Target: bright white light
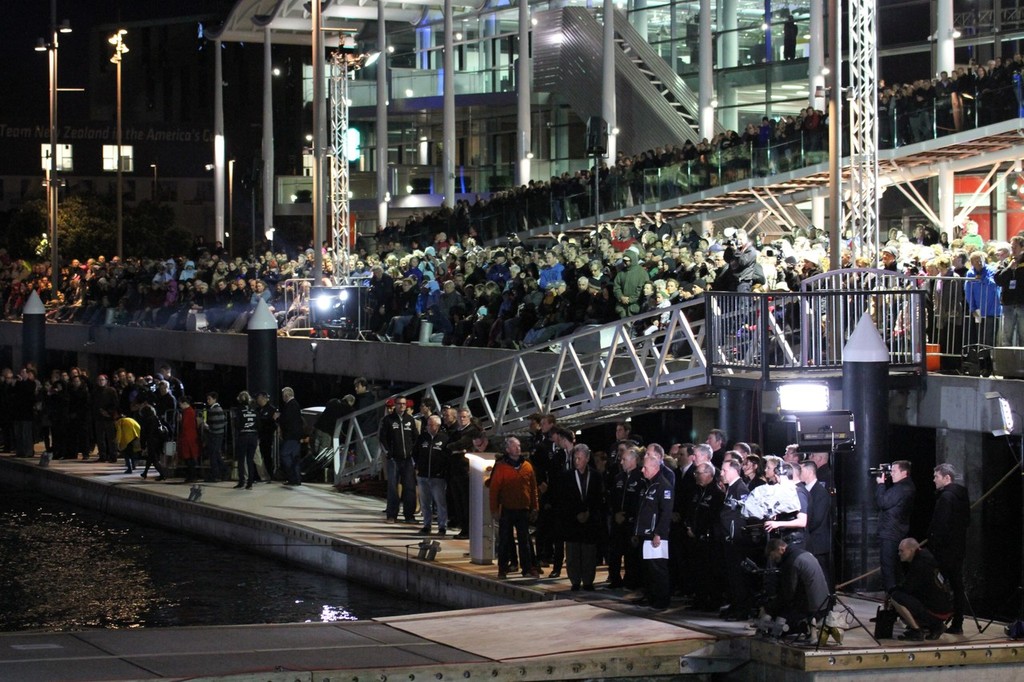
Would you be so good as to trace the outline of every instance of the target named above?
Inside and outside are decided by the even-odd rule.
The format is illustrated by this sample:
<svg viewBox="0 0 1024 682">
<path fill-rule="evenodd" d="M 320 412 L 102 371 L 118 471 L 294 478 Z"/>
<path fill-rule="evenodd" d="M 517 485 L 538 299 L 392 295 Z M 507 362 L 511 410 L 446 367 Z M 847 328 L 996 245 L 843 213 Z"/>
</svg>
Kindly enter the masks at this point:
<svg viewBox="0 0 1024 682">
<path fill-rule="evenodd" d="M 273 76 L 281 76 L 281 69 L 276 67 L 272 69 L 272 72 Z"/>
<path fill-rule="evenodd" d="M 290 198 L 291 203 L 295 203 L 296 202 L 298 198 L 296 194 L 292 194 L 291 193 Z"/>
<path fill-rule="evenodd" d="M 829 393 L 828 386 L 823 384 L 792 383 L 779 386 L 777 390 L 780 409 L 785 411 L 806 412 L 825 411 L 829 409 Z"/>
<path fill-rule="evenodd" d="M 537 25 L 538 21 L 536 18 L 531 18 L 531 24 L 535 26 Z"/>
<path fill-rule="evenodd" d="M 406 188 L 406 192 L 410 194 L 413 192 L 413 188 L 412 185 L 407 185 Z"/>
<path fill-rule="evenodd" d="M 613 135 L 617 135 L 620 133 L 620 129 L 617 127 L 613 127 L 611 131 L 612 136 Z"/>
<path fill-rule="evenodd" d="M 315 303 L 318 310 L 323 312 L 329 310 L 330 306 L 330 298 L 325 295 L 318 295 L 315 299 Z"/>
<path fill-rule="evenodd" d="M 395 49 L 393 45 L 389 45 L 387 48 L 387 52 L 392 55 L 395 51 Z"/>
<path fill-rule="evenodd" d="M 414 93 L 412 89 L 411 88 L 407 88 L 406 90 L 405 88 L 405 96 L 408 97 L 412 97 Z"/>
<path fill-rule="evenodd" d="M 962 36 L 961 32 L 957 29 L 953 29 L 951 33 L 951 37 L 954 39 L 958 39 Z"/>
<path fill-rule="evenodd" d="M 455 40 L 457 40 L 461 41 L 463 38 L 463 34 L 460 32 L 456 32 L 454 35 Z"/>
<path fill-rule="evenodd" d="M 349 293 L 347 289 L 342 289 L 339 294 L 339 300 L 341 301 L 345 301 L 349 298 Z"/>
</svg>

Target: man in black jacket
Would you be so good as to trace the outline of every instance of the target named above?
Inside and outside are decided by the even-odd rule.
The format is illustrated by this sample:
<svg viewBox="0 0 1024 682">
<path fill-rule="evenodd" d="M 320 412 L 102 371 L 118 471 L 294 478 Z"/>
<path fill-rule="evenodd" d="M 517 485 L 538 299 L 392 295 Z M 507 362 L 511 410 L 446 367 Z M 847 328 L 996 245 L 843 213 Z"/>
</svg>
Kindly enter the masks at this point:
<svg viewBox="0 0 1024 682">
<path fill-rule="evenodd" d="M 834 588 L 831 571 L 832 527 L 831 496 L 824 484 L 817 477 L 817 465 L 812 461 L 806 461 L 800 464 L 800 479 L 808 494 L 807 524 L 805 528 L 805 549 L 816 556 L 828 582 L 830 590 Z"/>
<path fill-rule="evenodd" d="M 880 547 L 880 568 L 883 585 L 887 593 L 897 586 L 898 547 L 900 542 L 909 534 L 910 519 L 915 495 L 915 486 L 910 478 L 911 462 L 904 460 L 899 460 L 892 463 L 889 476 L 882 474 L 877 477 L 877 486 L 875 492 L 875 501 L 878 512 L 878 532 Z"/>
<path fill-rule="evenodd" d="M 937 640 L 944 631 L 944 621 L 952 610 L 950 587 L 932 553 L 925 549 L 913 538 L 906 538 L 899 545 L 900 560 L 909 564 L 903 583 L 892 592 L 890 599 L 893 606 L 909 628 L 898 639 L 910 641 Z"/>
<path fill-rule="evenodd" d="M 448 521 L 447 498 L 447 478 L 451 465 L 451 454 L 448 444 L 448 436 L 441 428 L 441 419 L 439 415 L 433 414 L 428 417 L 423 430 L 416 439 L 413 451 L 423 515 L 424 524 L 418 535 L 430 535 L 435 505 L 437 510 L 438 534 L 442 537 L 446 535 Z"/>
<path fill-rule="evenodd" d="M 725 460 L 722 467 L 721 478 L 726 487 L 724 500 L 719 519 L 719 532 L 722 551 L 723 568 L 731 599 L 730 608 L 723 613 L 725 620 L 745 620 L 750 616 L 751 592 L 747 583 L 747 579 L 740 566 L 747 553 L 741 529 L 745 524 L 741 511 L 742 503 L 749 491 L 741 476 L 740 465 L 734 460 Z"/>
<path fill-rule="evenodd" d="M 967 488 L 955 482 L 956 469 L 946 462 L 934 467 L 933 480 L 938 493 L 928 534 L 928 545 L 953 592 L 953 617 L 947 632 L 961 635 L 964 613 L 965 593 L 963 581 L 963 560 L 967 550 L 966 543 L 967 531 L 970 521 L 970 503 Z"/>
<path fill-rule="evenodd" d="M 644 457 L 642 473 L 646 482 L 646 486 L 640 496 L 635 529 L 635 536 L 638 543 L 649 542 L 651 550 L 656 552 L 667 539 L 670 533 L 673 504 L 673 487 L 661 473 L 661 462 L 657 456 L 649 454 Z M 646 581 L 645 591 L 647 603 L 654 609 L 662 610 L 668 607 L 670 598 L 669 564 L 666 551 L 663 558 L 644 558 Z"/>
<path fill-rule="evenodd" d="M 282 390 L 282 403 L 278 417 L 278 424 L 281 432 L 280 457 L 280 465 L 282 472 L 286 478 L 285 485 L 296 486 L 301 485 L 300 459 L 301 451 L 301 444 L 305 437 L 305 428 L 301 414 L 301 407 L 295 398 L 293 389 L 285 386 Z"/>
<path fill-rule="evenodd" d="M 415 420 L 407 411 L 407 399 L 403 396 L 395 399 L 394 410 L 380 421 L 380 440 L 381 448 L 386 457 L 388 486 L 386 517 L 386 523 L 396 523 L 400 500 L 402 504 L 405 523 L 415 523 L 416 493 L 416 475 L 413 456 L 415 441 L 417 436 Z M 401 497 L 399 491 L 401 485 Z"/>
</svg>

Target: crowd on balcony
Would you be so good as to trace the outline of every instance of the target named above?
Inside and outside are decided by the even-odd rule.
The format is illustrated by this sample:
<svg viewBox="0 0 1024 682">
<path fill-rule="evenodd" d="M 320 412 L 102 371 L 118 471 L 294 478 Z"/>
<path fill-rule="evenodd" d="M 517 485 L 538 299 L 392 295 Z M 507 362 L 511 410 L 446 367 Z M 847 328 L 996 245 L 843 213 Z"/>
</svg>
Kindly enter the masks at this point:
<svg viewBox="0 0 1024 682">
<path fill-rule="evenodd" d="M 394 341 L 417 339 L 421 321 L 431 322 L 434 337 L 448 344 L 513 348 L 542 344 L 580 327 L 666 307 L 714 288 L 795 289 L 803 278 L 828 269 L 827 238 L 814 228 L 798 230 L 771 244 L 753 243 L 759 250 L 756 269 L 748 263 L 739 279 L 734 271 L 735 235 L 701 235 L 691 224 L 669 225 L 659 213 L 637 215 L 632 225 L 602 224 L 586 238 L 555 238 L 536 250 L 513 240 L 496 247 L 505 234 L 594 214 L 592 168 L 541 182 L 409 218 L 404 225 L 389 224 L 350 255 L 347 270 L 369 288 L 363 325 L 369 333 Z M 268 302 L 284 330 L 312 326 L 307 299 L 314 269 L 314 249 L 285 251 L 262 249 L 259 255 L 229 257 L 221 244 L 205 244 L 200 238 L 189 253 L 167 258 L 69 260 L 62 268 L 59 289 L 54 289 L 48 264 L 13 260 L 0 250 L 0 290 L 5 318 L 18 317 L 31 290 L 38 292 L 52 321 L 181 329 L 191 328 L 192 313 L 202 313 L 203 327 L 216 331 L 242 331 L 259 300 Z M 622 154 L 599 170 L 597 211 L 626 208 L 676 196 L 702 184 L 728 182 L 756 172 L 778 172 L 825 157 L 828 121 L 822 112 L 809 107 L 798 115 L 751 122 L 743 132 L 720 133 L 712 140 L 668 146 L 630 156 Z M 948 112 L 954 129 L 1016 115 L 1016 99 L 991 94 L 1017 83 L 1024 61 L 1018 56 L 1004 65 L 999 60 L 932 81 L 881 86 L 879 99 L 899 111 L 903 101 L 916 103 L 895 120 L 911 138 L 929 131 L 919 114 L 936 111 L 931 128 L 945 132 Z M 963 276 L 969 272 L 972 249 L 996 265 L 1010 257 L 1010 244 L 983 244 L 979 236 L 966 231 L 951 243 L 946 234 L 922 225 L 913 235 L 889 234 L 890 260 L 904 270 Z M 955 92 L 969 117 L 921 104 Z M 330 276 L 336 260 L 324 249 L 324 273 Z"/>
</svg>

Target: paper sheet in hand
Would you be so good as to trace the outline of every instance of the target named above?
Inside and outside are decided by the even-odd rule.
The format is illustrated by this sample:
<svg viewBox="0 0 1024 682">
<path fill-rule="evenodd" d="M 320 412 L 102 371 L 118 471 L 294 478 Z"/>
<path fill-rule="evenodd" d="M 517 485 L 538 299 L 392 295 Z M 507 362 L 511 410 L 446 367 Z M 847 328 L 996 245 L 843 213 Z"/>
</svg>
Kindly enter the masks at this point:
<svg viewBox="0 0 1024 682">
<path fill-rule="evenodd" d="M 650 540 L 645 540 L 643 543 L 643 559 L 668 559 L 669 557 L 668 541 L 663 539 L 662 539 L 658 547 L 655 548 Z"/>
</svg>

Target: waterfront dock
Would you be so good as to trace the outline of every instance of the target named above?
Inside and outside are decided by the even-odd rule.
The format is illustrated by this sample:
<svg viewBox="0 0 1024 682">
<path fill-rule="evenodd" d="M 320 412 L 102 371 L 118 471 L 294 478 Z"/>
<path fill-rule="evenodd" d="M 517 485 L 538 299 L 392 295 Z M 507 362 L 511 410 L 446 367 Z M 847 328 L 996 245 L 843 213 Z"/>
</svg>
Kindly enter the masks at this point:
<svg viewBox="0 0 1024 682">
<path fill-rule="evenodd" d="M 630 602 L 635 595 L 622 590 L 569 591 L 568 579 L 518 578 L 498 581 L 496 566 L 471 563 L 468 541 L 430 536 L 441 544 L 434 561 L 418 560 L 418 525 L 384 523 L 383 500 L 310 483 L 292 489 L 277 483 L 256 484 L 251 491 L 234 489 L 232 483 L 204 484 L 201 502 L 188 502 L 189 486 L 179 482 L 158 482 L 123 473 L 123 465 L 58 461 L 42 468 L 37 460 L 0 456 L 0 474 L 7 483 L 110 513 L 236 545 L 309 568 L 457 609 L 359 622 L 0 634 L 0 680 L 264 680 L 270 682 L 492 679 L 541 680 L 616 678 L 645 679 L 684 675 L 721 679 L 837 679 L 870 674 L 888 679 L 960 679 L 967 674 L 978 680 L 1024 680 L 1024 644 L 1007 639 L 1001 623 L 965 622 L 965 636 L 944 635 L 938 642 L 912 643 L 884 640 L 879 646 L 857 626 L 846 631 L 842 645 L 833 642 L 821 648 L 758 637 L 748 623 L 729 623 L 676 602 L 666 611 L 655 612 Z M 843 600 L 867 626 L 878 602 L 849 594 Z"/>
</svg>

